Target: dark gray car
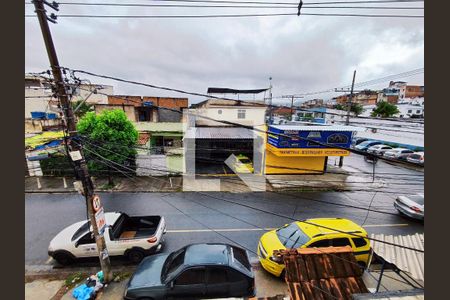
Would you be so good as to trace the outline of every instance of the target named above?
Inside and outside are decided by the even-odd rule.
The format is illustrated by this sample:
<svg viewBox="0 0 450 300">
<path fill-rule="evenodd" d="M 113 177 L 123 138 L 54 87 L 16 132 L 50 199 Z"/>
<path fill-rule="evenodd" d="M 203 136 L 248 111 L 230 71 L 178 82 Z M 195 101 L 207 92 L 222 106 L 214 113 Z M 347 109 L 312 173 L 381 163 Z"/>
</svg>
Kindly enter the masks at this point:
<svg viewBox="0 0 450 300">
<path fill-rule="evenodd" d="M 217 244 L 195 244 L 189 245 L 169 254 L 160 254 L 145 258 L 137 268 L 128 284 L 123 299 L 154 299 L 167 299 L 190 298 L 197 299 L 206 298 L 251 297 L 255 296 L 255 286 L 254 275 L 249 260 L 247 252 L 243 249 L 232 245 L 215 243 Z"/>
</svg>

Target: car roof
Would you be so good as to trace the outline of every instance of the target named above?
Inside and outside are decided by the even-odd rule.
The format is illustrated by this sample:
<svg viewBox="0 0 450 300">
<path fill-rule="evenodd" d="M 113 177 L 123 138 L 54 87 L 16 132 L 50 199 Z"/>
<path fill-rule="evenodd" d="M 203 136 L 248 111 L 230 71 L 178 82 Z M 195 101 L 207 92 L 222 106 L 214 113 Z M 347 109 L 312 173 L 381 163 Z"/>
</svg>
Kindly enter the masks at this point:
<svg viewBox="0 0 450 300">
<path fill-rule="evenodd" d="M 186 250 L 184 262 L 184 265 L 188 266 L 199 265 L 213 264 L 214 265 L 229 265 L 229 260 L 230 246 L 226 244 L 214 243 L 207 243 L 205 244 L 194 244 L 186 246 Z"/>
<path fill-rule="evenodd" d="M 297 222 L 297 225 L 311 238 L 331 234 L 340 234 L 340 231 L 343 231 L 347 233 L 351 233 L 367 235 L 367 232 L 360 226 L 352 221 L 348 219 L 338 218 L 317 218 L 313 219 L 308 219 L 304 221 L 315 224 L 323 226 L 323 227 L 318 226 L 301 222 Z M 335 231 L 325 228 L 324 227 L 328 227 L 339 230 L 339 231 Z"/>
<path fill-rule="evenodd" d="M 397 147 L 399 148 L 394 148 L 390 150 L 390 152 L 394 151 L 398 151 L 409 150 L 411 150 L 407 148 L 403 148 Z"/>
</svg>

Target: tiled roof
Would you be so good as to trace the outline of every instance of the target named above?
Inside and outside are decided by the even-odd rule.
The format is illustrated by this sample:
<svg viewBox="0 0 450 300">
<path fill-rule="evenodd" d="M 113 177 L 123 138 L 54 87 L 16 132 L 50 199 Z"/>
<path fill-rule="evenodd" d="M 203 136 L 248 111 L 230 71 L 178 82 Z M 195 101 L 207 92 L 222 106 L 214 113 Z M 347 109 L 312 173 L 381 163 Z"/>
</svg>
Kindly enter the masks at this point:
<svg viewBox="0 0 450 300">
<path fill-rule="evenodd" d="M 378 242 L 375 240 L 387 241 L 399 245 L 417 249 L 424 250 L 424 234 L 417 233 L 413 235 L 399 235 L 371 234 L 371 238 L 376 239 L 372 241 L 372 247 L 375 253 L 380 256 L 386 261 L 395 265 L 401 270 L 409 273 L 414 278 L 424 282 L 424 253 L 390 245 L 382 242 Z"/>
<path fill-rule="evenodd" d="M 352 294 L 365 293 L 369 292 L 362 279 L 363 271 L 358 265 L 356 260 L 350 247 L 330 247 L 321 249 L 313 248 L 309 248 L 285 250 L 273 253 L 278 257 L 282 256 L 286 267 L 286 275 L 285 279 L 288 285 L 292 300 L 327 299 L 352 299 Z"/>
</svg>

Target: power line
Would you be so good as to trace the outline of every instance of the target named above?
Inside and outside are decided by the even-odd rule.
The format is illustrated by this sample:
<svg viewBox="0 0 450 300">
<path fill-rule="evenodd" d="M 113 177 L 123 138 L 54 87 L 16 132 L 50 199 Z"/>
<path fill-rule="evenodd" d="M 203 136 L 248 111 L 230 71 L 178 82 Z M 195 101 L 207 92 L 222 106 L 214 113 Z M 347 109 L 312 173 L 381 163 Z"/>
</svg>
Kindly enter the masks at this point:
<svg viewBox="0 0 450 300">
<path fill-rule="evenodd" d="M 219 0 L 160 0 L 147 0 L 154 2 L 180 2 L 203 3 L 218 3 L 241 4 L 264 4 L 287 5 L 293 5 L 298 6 L 298 2 L 275 2 L 253 1 L 241 1 Z M 366 1 L 332 1 L 316 2 L 312 2 L 304 3 L 303 6 L 314 5 L 318 5 L 341 4 L 367 4 L 376 3 L 374 4 L 383 3 L 399 3 L 420 2 L 424 2 L 424 0 L 380 0 Z"/>
<path fill-rule="evenodd" d="M 94 6 L 117 7 L 151 7 L 174 8 L 253 8 L 269 8 L 282 9 L 286 8 L 291 9 L 298 9 L 294 6 L 266 5 L 194 5 L 186 4 L 188 5 L 172 4 L 154 4 L 132 3 L 104 3 L 82 2 L 57 2 L 61 5 L 78 6 Z M 424 7 L 414 7 L 384 6 L 307 6 L 306 9 L 373 9 L 404 10 L 417 10 L 424 9 Z M 32 5 L 32 2 L 27 2 L 26 5 Z"/>
<path fill-rule="evenodd" d="M 177 89 L 165 87 L 158 86 L 151 84 L 133 81 L 105 75 L 101 75 L 86 71 L 66 68 L 62 67 L 63 70 L 68 70 L 73 74 L 77 72 L 82 73 L 93 76 L 117 81 L 127 83 L 159 89 L 177 92 L 187 94 L 226 100 L 227 98 L 222 98 L 199 93 L 189 92 Z M 235 126 L 248 129 L 253 131 L 262 133 L 275 135 L 291 139 L 292 137 L 286 134 L 282 134 L 253 127 L 254 126 L 244 125 L 239 123 L 222 120 L 219 120 L 205 116 L 200 115 L 191 113 L 187 113 L 190 115 L 201 118 L 221 123 Z M 371 154 L 361 151 L 336 145 L 329 144 L 320 142 L 309 138 L 301 137 L 297 137 L 300 139 L 306 141 L 328 148 L 332 148 L 344 150 L 361 155 L 365 156 L 376 157 L 382 160 L 388 160 L 380 155 Z M 161 109 L 172 111 L 182 114 L 183 112 L 177 110 L 164 107 L 158 107 Z M 411 165 L 416 165 L 405 160 L 405 162 L 401 162 L 402 164 Z M 237 101 L 239 104 L 246 101 L 232 99 L 227 99 L 229 100 Z"/>
<path fill-rule="evenodd" d="M 275 13 L 273 14 L 240 14 L 208 15 L 91 15 L 69 14 L 62 14 L 57 16 L 60 18 L 89 18 L 126 19 L 130 18 L 135 19 L 177 19 L 175 18 L 183 19 L 206 18 L 226 18 L 261 17 L 290 16 L 298 16 L 297 13 Z M 303 16 L 317 16 L 340 17 L 356 17 L 379 18 L 424 18 L 424 15 L 405 15 L 365 14 L 353 14 L 313 13 L 302 13 Z M 35 17 L 35 15 L 25 15 L 25 17 Z"/>
</svg>

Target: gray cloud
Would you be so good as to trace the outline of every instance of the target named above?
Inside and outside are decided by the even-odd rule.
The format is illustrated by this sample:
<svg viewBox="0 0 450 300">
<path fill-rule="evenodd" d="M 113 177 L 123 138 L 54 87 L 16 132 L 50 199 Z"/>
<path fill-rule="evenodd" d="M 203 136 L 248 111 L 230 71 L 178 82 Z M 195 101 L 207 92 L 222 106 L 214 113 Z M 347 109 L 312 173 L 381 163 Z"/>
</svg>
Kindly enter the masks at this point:
<svg viewBox="0 0 450 300">
<path fill-rule="evenodd" d="M 98 73 L 204 93 L 209 86 L 242 88 L 257 88 L 269 86 L 268 77 L 273 77 L 274 95 L 314 91 L 349 84 L 353 70 L 357 69 L 357 81 L 364 81 L 417 68 L 423 66 L 424 36 L 422 19 L 391 19 L 329 18 L 308 16 L 294 17 L 283 17 L 242 19 L 168 20 L 136 20 L 60 19 L 59 24 L 51 26 L 61 65 L 69 67 L 83 69 Z M 25 57 L 26 71 L 40 71 L 48 68 L 48 61 L 36 18 L 26 18 L 26 53 Z M 183 96 L 181 95 L 99 79 L 89 78 L 94 82 L 114 85 L 115 93 L 122 94 Z M 70 7 L 70 13 L 93 13 L 85 8 Z M 417 83 L 423 83 L 423 75 L 408 79 Z M 120 12 L 132 14 L 142 14 L 134 8 Z M 189 96 L 192 103 L 203 99 Z M 193 9 L 182 13 L 201 14 Z"/>
</svg>

